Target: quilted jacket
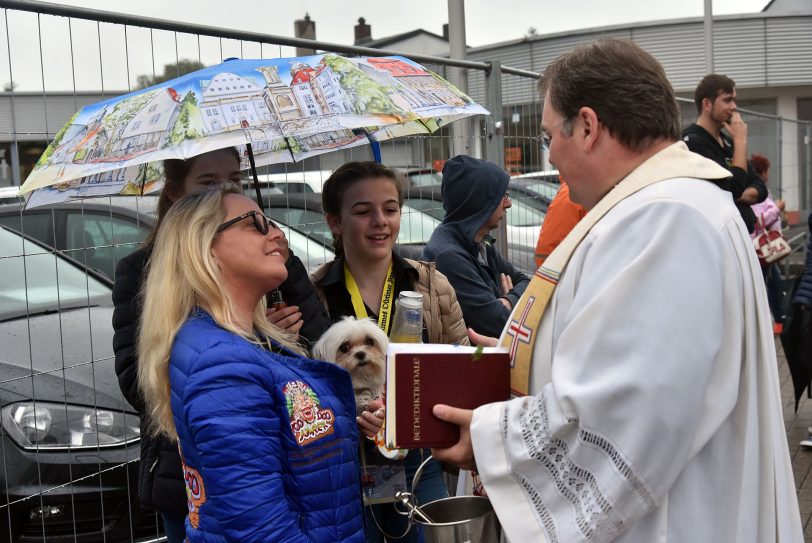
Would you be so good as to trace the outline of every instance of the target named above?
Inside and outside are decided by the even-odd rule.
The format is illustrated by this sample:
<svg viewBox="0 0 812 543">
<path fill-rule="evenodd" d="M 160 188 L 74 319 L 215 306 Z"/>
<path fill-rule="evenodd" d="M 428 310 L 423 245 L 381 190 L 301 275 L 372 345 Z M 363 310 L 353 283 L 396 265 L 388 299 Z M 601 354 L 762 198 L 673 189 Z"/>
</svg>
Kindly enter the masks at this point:
<svg viewBox="0 0 812 543">
<path fill-rule="evenodd" d="M 809 233 L 809 243 L 807 251 L 806 262 L 805 268 L 799 285 L 795 295 L 794 302 L 799 304 L 812 305 L 812 214 L 810 214 L 808 218 Z"/>
<path fill-rule="evenodd" d="M 180 328 L 170 356 L 171 405 L 178 434 L 187 488 L 189 512 L 186 522 L 187 540 L 191 543 L 208 542 L 363 542 L 364 536 L 358 457 L 359 446 L 352 386 L 348 373 L 335 365 L 304 358 L 275 346 L 273 353 L 219 327 L 210 315 L 199 309 Z"/>
<path fill-rule="evenodd" d="M 454 290 L 444 275 L 437 270 L 434 263 L 403 259 L 418 272 L 418 279 L 411 288 L 423 295 L 423 320 L 428 334 L 427 339 L 429 343 L 469 345 L 467 330 Z M 316 294 L 326 309 L 328 306 L 323 287 L 320 283 L 333 267 L 344 261 L 338 259 L 321 265 L 310 277 L 314 285 Z"/>
</svg>

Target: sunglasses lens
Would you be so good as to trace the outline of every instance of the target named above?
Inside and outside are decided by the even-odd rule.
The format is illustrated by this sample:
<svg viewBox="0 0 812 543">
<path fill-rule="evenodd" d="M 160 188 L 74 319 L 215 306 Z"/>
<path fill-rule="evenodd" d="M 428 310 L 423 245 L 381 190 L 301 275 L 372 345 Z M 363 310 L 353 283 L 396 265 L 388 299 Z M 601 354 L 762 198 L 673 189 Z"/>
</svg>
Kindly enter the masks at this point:
<svg viewBox="0 0 812 543">
<path fill-rule="evenodd" d="M 259 213 L 254 213 L 252 216 L 254 221 L 254 225 L 259 232 L 264 235 L 268 233 L 269 229 L 268 222 L 266 218 L 263 214 Z"/>
</svg>

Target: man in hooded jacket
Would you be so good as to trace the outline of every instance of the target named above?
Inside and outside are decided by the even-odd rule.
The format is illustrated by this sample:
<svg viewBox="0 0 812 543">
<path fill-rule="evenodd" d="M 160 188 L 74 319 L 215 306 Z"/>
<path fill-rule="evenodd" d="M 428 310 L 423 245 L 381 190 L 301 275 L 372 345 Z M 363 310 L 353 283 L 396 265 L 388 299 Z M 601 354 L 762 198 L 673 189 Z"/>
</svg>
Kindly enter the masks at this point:
<svg viewBox="0 0 812 543">
<path fill-rule="evenodd" d="M 513 307 L 526 288 L 530 278 L 514 269 L 511 263 L 503 258 L 492 245 L 484 241 L 487 233 L 498 225 L 511 205 L 508 186 L 509 176 L 504 170 L 489 162 L 460 154 L 447 161 L 443 169 L 442 195 L 445 218 L 432 235 L 422 254 L 422 259 L 436 262 L 437 269 L 446 276 L 455 290 L 466 324 L 478 332 L 495 338 L 501 333 Z"/>
</svg>

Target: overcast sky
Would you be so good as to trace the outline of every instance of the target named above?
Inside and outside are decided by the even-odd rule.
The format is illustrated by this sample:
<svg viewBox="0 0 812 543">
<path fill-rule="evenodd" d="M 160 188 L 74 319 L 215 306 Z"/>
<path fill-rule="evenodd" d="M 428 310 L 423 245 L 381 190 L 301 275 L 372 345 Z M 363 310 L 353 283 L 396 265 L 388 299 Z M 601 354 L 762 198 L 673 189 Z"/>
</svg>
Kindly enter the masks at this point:
<svg viewBox="0 0 812 543">
<path fill-rule="evenodd" d="M 223 56 L 259 57 L 294 56 L 292 49 L 263 47 L 205 38 L 200 39 L 181 34 L 176 45 L 173 34 L 128 28 L 126 40 L 121 26 L 103 24 L 98 30 L 94 23 L 74 20 L 69 28 L 66 19 L 43 16 L 37 21 L 37 15 L 8 11 L 0 18 L 0 85 L 13 79 L 21 91 L 88 89 L 126 90 L 139 74 L 157 72 L 176 58 L 201 58 L 205 64 L 216 63 Z M 311 0 L 132 0 L 62 0 L 55 3 L 145 16 L 292 37 L 294 20 L 308 13 L 316 23 L 317 40 L 352 45 L 354 27 L 359 17 L 365 17 L 376 39 L 420 28 L 439 34 L 448 19 L 447 3 L 440 0 L 413 0 L 406 2 Z M 523 37 L 532 26 L 541 34 L 643 21 L 703 16 L 704 0 L 583 0 L 567 3 L 555 0 L 466 0 L 465 7 L 467 44 L 474 47 Z M 714 15 L 759 12 L 769 0 L 714 0 Z M 9 47 L 11 51 L 11 70 L 9 66 Z"/>
</svg>

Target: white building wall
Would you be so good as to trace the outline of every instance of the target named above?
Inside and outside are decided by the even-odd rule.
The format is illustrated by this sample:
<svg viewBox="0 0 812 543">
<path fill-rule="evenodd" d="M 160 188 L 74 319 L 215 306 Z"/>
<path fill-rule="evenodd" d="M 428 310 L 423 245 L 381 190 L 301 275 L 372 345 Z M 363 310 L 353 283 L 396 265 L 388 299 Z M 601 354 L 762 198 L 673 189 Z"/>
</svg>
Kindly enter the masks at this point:
<svg viewBox="0 0 812 543">
<path fill-rule="evenodd" d="M 788 203 L 788 208 L 794 210 L 800 208 L 800 170 L 798 160 L 799 155 L 798 148 L 799 143 L 796 123 L 783 120 L 781 135 L 781 159 L 780 163 L 781 171 L 780 181 L 781 197 Z M 794 94 L 786 92 L 780 92 L 777 98 L 777 114 L 782 117 L 795 120 L 798 116 L 797 99 Z"/>
</svg>

